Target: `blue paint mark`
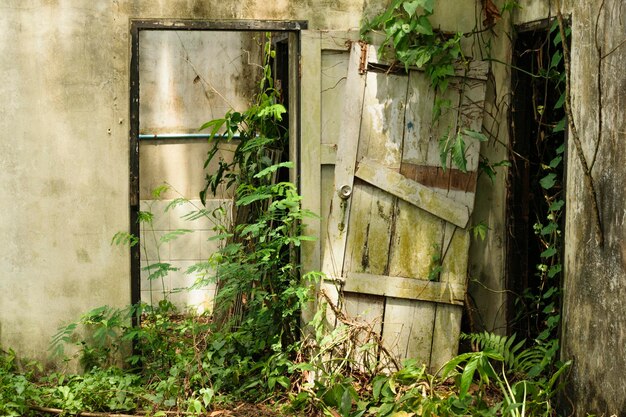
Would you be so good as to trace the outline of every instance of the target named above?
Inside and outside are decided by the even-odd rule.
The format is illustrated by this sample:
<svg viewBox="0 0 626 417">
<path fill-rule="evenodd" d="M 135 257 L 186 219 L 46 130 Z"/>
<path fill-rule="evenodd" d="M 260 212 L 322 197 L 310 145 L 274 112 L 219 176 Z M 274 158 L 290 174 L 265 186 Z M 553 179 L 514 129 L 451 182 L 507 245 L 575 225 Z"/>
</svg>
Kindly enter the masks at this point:
<svg viewBox="0 0 626 417">
<path fill-rule="evenodd" d="M 407 126 L 408 130 L 412 130 L 414 127 L 414 126 L 413 122 L 408 122 Z"/>
</svg>

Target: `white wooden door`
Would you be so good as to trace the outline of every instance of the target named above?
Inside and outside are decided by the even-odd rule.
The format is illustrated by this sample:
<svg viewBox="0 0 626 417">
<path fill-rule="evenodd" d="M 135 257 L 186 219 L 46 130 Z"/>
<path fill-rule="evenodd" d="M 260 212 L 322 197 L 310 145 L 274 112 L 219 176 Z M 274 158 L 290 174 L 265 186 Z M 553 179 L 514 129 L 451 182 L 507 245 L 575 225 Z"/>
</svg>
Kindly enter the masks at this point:
<svg viewBox="0 0 626 417">
<path fill-rule="evenodd" d="M 375 47 L 351 41 L 352 35 L 326 32 L 314 36 L 319 76 L 319 99 L 315 100 L 316 90 L 303 95 L 303 149 L 311 149 L 302 155 L 303 172 L 307 171 L 307 158 L 312 155 L 311 171 L 320 175 L 321 180 L 303 179 L 303 189 L 313 196 L 319 188 L 321 224 L 316 227 L 320 234 L 319 265 L 327 280 L 320 287 L 333 296 L 347 313 L 375 323 L 383 341 L 398 359 L 414 358 L 434 369 L 456 353 L 466 287 L 467 259 L 470 236 L 467 227 L 474 200 L 479 143 L 467 136 L 467 172 L 441 166 L 438 139 L 448 131 L 468 129 L 480 131 L 485 90 L 485 76 L 480 63 L 471 66 L 452 80 L 443 98 L 450 100 L 451 109 L 433 126 L 432 116 L 435 94 L 426 75 L 418 70 L 393 74 L 377 59 Z M 314 135 L 306 136 L 306 97 L 317 103 L 315 115 L 320 124 Z M 309 82 L 306 76 L 317 78 L 303 59 L 303 83 Z"/>
</svg>

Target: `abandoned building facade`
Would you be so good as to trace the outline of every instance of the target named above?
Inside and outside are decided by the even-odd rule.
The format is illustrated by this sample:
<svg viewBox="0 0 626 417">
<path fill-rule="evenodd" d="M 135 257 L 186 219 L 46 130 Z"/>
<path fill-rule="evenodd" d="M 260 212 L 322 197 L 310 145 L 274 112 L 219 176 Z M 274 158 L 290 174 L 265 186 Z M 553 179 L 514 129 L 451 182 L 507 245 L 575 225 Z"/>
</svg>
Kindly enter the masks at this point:
<svg viewBox="0 0 626 417">
<path fill-rule="evenodd" d="M 276 70 L 285 94 L 289 117 L 289 157 L 296 165 L 291 179 L 300 187 L 304 206 L 321 217 L 306 224 L 308 233 L 319 238 L 302 247 L 301 260 L 306 270 L 322 271 L 326 277 L 320 286 L 332 299 L 340 281 L 346 294 L 345 308 L 352 314 L 386 323 L 379 331 L 400 357 L 417 357 L 434 368 L 456 353 L 464 313 L 474 328 L 506 333 L 516 308 L 512 294 L 524 289 L 521 276 L 534 276 L 534 265 L 524 264 L 519 251 L 532 231 L 534 213 L 523 208 L 531 193 L 519 179 L 523 162 L 539 158 L 527 143 L 542 133 L 526 128 L 523 108 L 530 81 L 519 75 L 532 70 L 528 57 L 536 36 L 548 36 L 560 9 L 570 26 L 568 123 L 563 128 L 563 198 L 566 208 L 563 223 L 561 356 L 574 359 L 567 394 L 579 411 L 606 415 L 626 413 L 626 308 L 626 221 L 625 106 L 626 9 L 620 0 L 547 0 L 493 1 L 502 12 L 496 17 L 484 9 L 492 1 L 437 0 L 432 25 L 445 32 L 471 34 L 462 39 L 463 54 L 473 57 L 472 64 L 453 76 L 444 97 L 434 97 L 430 83 L 419 70 L 395 71 L 376 47 L 359 42 L 362 23 L 384 9 L 386 3 L 363 0 L 292 0 L 227 2 L 212 0 L 3 0 L 0 5 L 0 97 L 0 164 L 2 255 L 0 262 L 0 346 L 13 349 L 20 355 L 46 360 L 50 339 L 58 327 L 96 306 L 155 301 L 166 291 L 179 304 L 210 310 L 213 287 L 177 292 L 194 281 L 177 273 L 152 288 L 141 266 L 159 257 L 184 269 L 215 251 L 212 224 L 182 222 L 185 207 L 163 210 L 179 196 L 199 206 L 198 192 L 204 188 L 203 164 L 209 145 L 199 126 L 231 109 L 243 109 L 254 92 L 261 51 L 259 36 L 271 31 L 278 52 Z M 446 127 L 432 133 L 433 102 L 447 99 L 457 111 L 447 121 L 468 135 L 464 169 L 446 169 L 436 144 Z M 154 237 L 183 228 L 195 231 L 180 237 L 177 245 L 147 246 L 145 253 L 110 244 L 117 231 L 141 232 L 135 220 L 140 209 L 166 213 L 154 221 Z M 206 201 L 209 209 L 228 206 L 231 195 L 225 192 Z M 507 161 L 488 175 L 478 169 L 486 161 Z M 156 197 L 151 191 L 165 181 L 172 187 Z M 437 280 L 427 279 L 436 267 Z"/>
</svg>

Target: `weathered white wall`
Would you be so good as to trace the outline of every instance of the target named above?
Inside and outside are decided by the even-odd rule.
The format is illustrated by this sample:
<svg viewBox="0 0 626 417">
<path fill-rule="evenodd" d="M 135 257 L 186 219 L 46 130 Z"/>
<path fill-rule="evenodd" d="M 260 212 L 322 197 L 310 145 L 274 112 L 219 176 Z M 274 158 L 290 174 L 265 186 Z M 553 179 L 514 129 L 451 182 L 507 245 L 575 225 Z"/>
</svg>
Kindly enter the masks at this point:
<svg viewBox="0 0 626 417">
<path fill-rule="evenodd" d="M 2 255 L 0 259 L 0 343 L 4 348 L 13 347 L 23 356 L 45 356 L 50 337 L 58 326 L 90 308 L 104 304 L 124 304 L 129 302 L 129 277 L 128 250 L 109 246 L 113 233 L 128 228 L 128 53 L 127 20 L 114 15 L 111 2 L 85 2 L 1 1 L 0 10 L 0 98 L 0 186 L 2 190 L 0 226 Z"/>
</svg>

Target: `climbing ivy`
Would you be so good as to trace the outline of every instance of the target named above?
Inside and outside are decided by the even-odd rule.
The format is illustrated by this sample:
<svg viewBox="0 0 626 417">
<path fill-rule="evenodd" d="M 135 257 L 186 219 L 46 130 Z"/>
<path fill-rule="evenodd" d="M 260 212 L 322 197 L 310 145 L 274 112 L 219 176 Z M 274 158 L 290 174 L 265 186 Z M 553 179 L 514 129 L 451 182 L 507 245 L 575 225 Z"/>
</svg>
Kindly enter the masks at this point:
<svg viewBox="0 0 626 417">
<path fill-rule="evenodd" d="M 380 48 L 383 57 L 401 62 L 407 70 L 412 66 L 424 69 L 431 81 L 433 88 L 439 92 L 446 91 L 450 76 L 454 76 L 455 70 L 454 64 L 464 60 L 460 43 L 462 37 L 462 33 L 446 34 L 433 28 L 429 18 L 433 14 L 434 0 L 393 0 L 389 6 L 383 13 L 362 25 L 361 34 L 364 39 L 372 31 L 382 31 L 385 36 Z"/>
<path fill-rule="evenodd" d="M 457 68 L 468 68 L 470 60 L 462 54 L 461 41 L 464 36 L 462 32 L 448 33 L 433 28 L 430 18 L 434 11 L 434 0 L 392 0 L 384 12 L 365 22 L 361 29 L 361 37 L 366 40 L 371 33 L 383 33 L 384 39 L 379 47 L 379 54 L 388 61 L 401 63 L 407 72 L 411 66 L 422 70 L 429 78 L 435 93 L 432 121 L 433 127 L 441 120 L 441 116 L 453 108 L 451 101 L 443 97 L 448 87 L 451 77 L 455 76 Z M 439 138 L 438 143 L 442 165 L 444 169 L 451 164 L 463 172 L 467 172 L 466 143 L 467 137 L 483 142 L 488 138 L 480 132 L 456 126 L 449 127 L 446 134 Z M 506 164 L 505 161 L 493 164 L 483 158 L 480 168 L 486 168 L 491 178 L 495 174 L 495 168 Z"/>
<path fill-rule="evenodd" d="M 537 180 L 542 191 L 542 213 L 533 226 L 534 233 L 541 249 L 539 263 L 536 267 L 536 285 L 530 286 L 524 292 L 520 301 L 525 306 L 523 314 L 529 315 L 533 330 L 529 335 L 541 343 L 558 343 L 561 318 L 561 296 L 562 254 L 563 238 L 561 229 L 565 207 L 563 192 L 562 165 L 566 146 L 563 142 L 563 134 L 567 121 L 563 109 L 565 98 L 565 74 L 562 61 L 563 57 L 562 39 L 558 29 L 558 21 L 555 21 L 549 33 L 552 52 L 546 67 L 538 69 L 537 76 L 542 88 L 548 84 L 552 85 L 558 96 L 549 98 L 544 96 L 535 104 L 536 124 L 542 127 L 543 134 L 537 139 L 537 148 L 542 150 L 541 172 Z M 568 37 L 571 31 L 567 29 L 564 33 Z"/>
</svg>

